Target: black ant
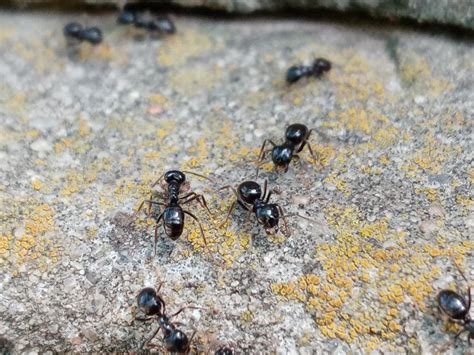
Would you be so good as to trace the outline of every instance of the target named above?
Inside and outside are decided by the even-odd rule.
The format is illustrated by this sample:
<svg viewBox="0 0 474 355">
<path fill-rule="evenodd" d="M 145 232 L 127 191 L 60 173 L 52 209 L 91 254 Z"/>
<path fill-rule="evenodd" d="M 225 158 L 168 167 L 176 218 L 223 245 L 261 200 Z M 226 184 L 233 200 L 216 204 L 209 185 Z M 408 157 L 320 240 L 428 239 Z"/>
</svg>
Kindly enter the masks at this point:
<svg viewBox="0 0 474 355">
<path fill-rule="evenodd" d="M 237 189 L 230 185 L 224 186 L 218 190 L 230 189 L 233 191 L 237 198 L 230 207 L 225 220 L 221 225 L 221 227 L 226 224 L 232 211 L 237 203 L 248 212 L 247 220 L 252 213 L 254 213 L 258 222 L 262 225 L 267 235 L 273 235 L 277 233 L 279 229 L 279 221 L 281 217 L 284 224 L 284 230 L 282 231 L 285 236 L 290 236 L 290 232 L 286 218 L 292 216 L 297 216 L 311 221 L 311 220 L 298 214 L 285 215 L 282 207 L 274 203 L 269 203 L 269 201 L 273 191 L 267 191 L 267 182 L 265 179 L 263 191 L 261 187 L 256 181 L 245 181 L 238 185 Z"/>
<path fill-rule="evenodd" d="M 307 146 L 314 161 L 316 164 L 316 159 L 311 146 L 308 141 L 312 131 L 302 124 L 293 124 L 288 126 L 285 132 L 285 142 L 280 145 L 275 144 L 272 140 L 266 139 L 263 143 L 259 154 L 257 172 L 257 178 L 260 164 L 265 158 L 266 153 L 271 152 L 271 157 L 276 169 L 287 172 L 291 161 L 294 158 L 299 159 L 298 153 L 302 151 L 305 146 Z M 265 144 L 270 143 L 274 148 L 265 151 Z"/>
<path fill-rule="evenodd" d="M 75 22 L 71 22 L 64 27 L 63 32 L 69 44 L 77 44 L 83 41 L 86 41 L 94 45 L 96 45 L 102 42 L 103 38 L 101 30 L 97 27 L 93 27 L 85 28 L 80 24 Z"/>
<path fill-rule="evenodd" d="M 327 60 L 323 58 L 316 58 L 312 64 L 308 66 L 306 65 L 295 65 L 290 67 L 287 71 L 286 75 L 286 79 L 287 83 L 291 84 L 296 82 L 302 78 L 307 77 L 314 76 L 318 78 L 322 76 L 323 73 L 329 71 L 331 68 L 331 63 Z"/>
<path fill-rule="evenodd" d="M 469 313 L 471 305 L 471 289 L 468 285 L 467 292 L 467 300 L 461 295 L 454 291 L 446 289 L 440 291 L 437 296 L 437 301 L 439 310 L 450 318 L 450 320 L 457 322 L 462 321 L 462 329 L 456 334 L 455 339 L 457 339 L 463 332 L 468 332 L 468 336 L 467 339 L 470 346 L 471 344 L 471 339 L 474 339 L 474 320 L 470 317 Z M 468 283 L 467 279 L 463 273 L 456 264 L 455 264 L 464 280 Z"/>
<path fill-rule="evenodd" d="M 135 317 L 136 320 L 141 321 L 147 321 L 155 319 L 158 321 L 159 327 L 150 337 L 143 342 L 140 348 L 142 348 L 147 344 L 162 330 L 164 334 L 163 341 L 166 350 L 170 352 L 181 353 L 188 353 L 190 349 L 190 345 L 195 333 L 189 339 L 184 332 L 176 327 L 183 324 L 176 321 L 172 323 L 169 321 L 187 308 L 200 309 L 199 307 L 187 306 L 180 309 L 169 317 L 166 313 L 166 306 L 164 300 L 159 294 L 162 284 L 162 282 L 156 290 L 148 287 L 141 290 L 137 297 L 137 303 L 139 310 L 149 317 L 143 318 L 139 317 Z"/>
<path fill-rule="evenodd" d="M 154 255 L 156 255 L 156 249 L 158 237 L 158 229 L 160 225 L 160 221 L 163 220 L 164 229 L 167 236 L 173 240 L 177 240 L 182 234 L 184 226 L 185 215 L 189 215 L 198 223 L 202 237 L 207 247 L 207 243 L 202 226 L 196 216 L 189 211 L 183 210 L 181 206 L 195 200 L 212 215 L 208 207 L 204 196 L 195 192 L 189 192 L 190 188 L 189 182 L 186 181 L 186 176 L 182 171 L 176 170 L 170 170 L 164 174 L 155 182 L 151 186 L 151 188 L 155 187 L 159 182 L 164 192 L 163 198 L 166 202 L 159 202 L 155 201 L 151 198 L 142 202 L 135 213 L 135 217 L 147 202 L 149 209 L 148 214 L 149 216 L 152 204 L 162 206 L 165 208 L 156 220 L 154 243 Z M 209 178 L 199 174 L 191 172 L 185 172 L 207 179 Z"/>
<path fill-rule="evenodd" d="M 154 19 L 148 19 L 132 11 L 126 10 L 122 10 L 119 15 L 117 19 L 117 23 L 123 25 L 133 25 L 137 28 L 143 29 L 151 33 L 157 33 L 172 34 L 176 32 L 176 28 L 173 22 L 168 17 L 164 16 L 158 17 Z"/>
</svg>

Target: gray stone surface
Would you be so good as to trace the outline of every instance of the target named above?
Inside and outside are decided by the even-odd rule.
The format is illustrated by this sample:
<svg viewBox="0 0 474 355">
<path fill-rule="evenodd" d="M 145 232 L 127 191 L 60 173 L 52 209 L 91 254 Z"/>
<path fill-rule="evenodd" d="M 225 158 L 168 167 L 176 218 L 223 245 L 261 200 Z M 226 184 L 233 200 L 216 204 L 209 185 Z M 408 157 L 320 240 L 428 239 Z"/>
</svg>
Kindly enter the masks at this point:
<svg viewBox="0 0 474 355">
<path fill-rule="evenodd" d="M 249 13 L 257 11 L 307 10 L 314 11 L 327 9 L 341 11 L 361 11 L 377 17 L 392 18 L 406 18 L 421 22 L 425 22 L 445 24 L 460 26 L 470 29 L 474 29 L 474 0 L 407 0 L 403 1 L 379 0 L 148 0 L 141 3 L 147 2 L 154 4 L 170 4 L 193 8 L 194 7 L 208 8 L 214 10 L 222 10 L 234 13 Z M 122 0 L 78 0 L 74 1 L 54 0 L 12 0 L 16 5 L 23 5 L 52 3 L 67 6 L 75 3 L 84 4 L 112 4 L 120 6 L 126 2 Z"/>
<path fill-rule="evenodd" d="M 472 129 L 473 105 L 473 44 L 438 33 L 419 32 L 406 28 L 381 28 L 368 25 L 352 26 L 339 23 L 260 19 L 215 22 L 193 17 L 176 17 L 177 35 L 160 39 L 142 38 L 116 25 L 113 15 L 105 16 L 2 13 L 0 20 L 0 344 L 16 353 L 41 353 L 51 351 L 135 351 L 157 325 L 134 322 L 136 294 L 142 287 L 165 282 L 161 290 L 170 312 L 188 304 L 200 306 L 202 310 L 187 310 L 177 318 L 189 335 L 196 329 L 193 348 L 206 353 L 224 343 L 235 344 L 240 352 L 314 353 L 408 352 L 429 354 L 447 351 L 462 354 L 471 352 L 464 337 L 452 342 L 457 327 L 443 320 L 436 311 L 435 296 L 441 288 L 467 288 L 453 264 L 457 262 L 471 282 L 474 278 Z M 215 218 L 192 203 L 188 207 L 203 222 L 210 251 L 206 251 L 196 223 L 186 219 L 186 232 L 177 242 L 160 236 L 157 257 L 153 256 L 153 221 L 131 217 L 141 200 L 150 194 L 149 185 L 169 168 L 180 168 L 207 174 L 220 186 L 254 178 L 256 153 L 265 138 L 280 142 L 286 125 L 299 121 L 315 129 L 310 141 L 319 161 L 315 165 L 305 150 L 284 176 L 271 171 L 271 164 L 264 165 L 260 180 L 269 179 L 270 186 L 282 192 L 271 197 L 290 214 L 298 213 L 313 220 L 290 217 L 291 237 L 266 236 L 260 226 L 245 222 L 245 213 L 237 208 L 227 226 L 219 227 L 234 197 L 214 192 L 210 182 L 188 174 L 192 188 L 205 194 Z M 68 58 L 61 27 L 71 19 L 102 26 L 107 41 L 96 49 L 83 44 L 74 58 Z M 315 55 L 330 59 L 334 67 L 324 78 L 304 80 L 288 88 L 283 79 L 288 65 L 310 61 Z M 160 335 L 152 343 L 160 346 Z"/>
</svg>

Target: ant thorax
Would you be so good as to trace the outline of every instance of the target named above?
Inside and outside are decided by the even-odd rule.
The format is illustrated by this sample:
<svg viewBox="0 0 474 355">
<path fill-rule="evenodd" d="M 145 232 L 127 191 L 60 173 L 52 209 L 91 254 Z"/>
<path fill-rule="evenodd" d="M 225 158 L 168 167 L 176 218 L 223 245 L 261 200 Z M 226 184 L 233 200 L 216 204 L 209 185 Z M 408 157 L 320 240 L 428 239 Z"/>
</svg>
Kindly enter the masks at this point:
<svg viewBox="0 0 474 355">
<path fill-rule="evenodd" d="M 160 182 L 160 187 L 162 191 L 163 196 L 166 198 L 168 195 L 168 188 L 169 184 L 166 182 L 165 178 L 161 178 L 163 179 Z M 190 191 L 191 187 L 190 186 L 190 182 L 188 181 L 186 181 L 180 185 L 179 190 L 179 194 L 182 194 Z"/>
</svg>

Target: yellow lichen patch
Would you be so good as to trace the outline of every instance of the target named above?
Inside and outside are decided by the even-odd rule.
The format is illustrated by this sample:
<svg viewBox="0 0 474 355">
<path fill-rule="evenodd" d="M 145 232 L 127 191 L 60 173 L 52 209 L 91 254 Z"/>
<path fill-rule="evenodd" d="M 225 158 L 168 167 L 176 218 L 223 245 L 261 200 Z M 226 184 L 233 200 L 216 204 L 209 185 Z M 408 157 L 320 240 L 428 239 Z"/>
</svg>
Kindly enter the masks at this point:
<svg viewBox="0 0 474 355">
<path fill-rule="evenodd" d="M 19 272 L 18 268 L 22 265 L 27 265 L 29 269 L 38 269 L 41 271 L 45 271 L 51 266 L 58 261 L 59 255 L 59 246 L 50 239 L 50 232 L 55 231 L 54 214 L 53 209 L 47 204 L 38 204 L 33 201 L 28 202 L 12 200 L 9 204 L 10 212 L 2 212 L 2 219 L 7 221 L 2 227 L 6 229 L 11 228 L 13 221 L 9 220 L 10 217 L 16 216 L 14 221 L 16 233 L 18 236 L 7 233 L 0 236 L 0 265 L 6 270 L 10 271 L 11 275 L 18 276 Z M 18 216 L 23 216 L 24 220 L 19 223 Z"/>
<path fill-rule="evenodd" d="M 202 65 L 196 65 L 189 67 L 187 66 L 177 70 L 168 79 L 171 86 L 181 95 L 191 96 L 201 94 L 212 89 L 215 84 L 216 79 L 220 77 L 221 73 L 219 70 Z"/>
<path fill-rule="evenodd" d="M 38 191 L 41 190 L 42 184 L 40 180 L 36 179 L 35 179 L 31 182 L 31 186 L 34 187 L 32 188 Z"/>
<path fill-rule="evenodd" d="M 447 92 L 453 90 L 454 85 L 444 78 L 435 77 L 430 68 L 428 61 L 424 58 L 412 53 L 407 56 L 401 63 L 400 68 L 401 76 L 403 80 L 411 85 L 415 85 L 416 88 L 421 91 L 427 91 L 428 97 L 434 99 Z"/>
<path fill-rule="evenodd" d="M 385 348 L 383 340 L 393 339 L 402 331 L 400 311 L 402 304 L 409 300 L 420 310 L 425 309 L 425 300 L 433 295 L 432 281 L 440 275 L 441 269 L 432 267 L 431 255 L 436 249 L 436 256 L 462 256 L 469 252 L 470 243 L 454 244 L 442 251 L 436 246 L 421 247 L 406 244 L 407 232 L 390 229 L 390 219 L 384 218 L 368 223 L 362 217 L 362 213 L 354 206 L 342 206 L 332 205 L 324 210 L 326 220 L 336 233 L 335 243 L 317 244 L 315 258 L 321 265 L 324 271 L 323 275 L 302 275 L 295 280 L 283 283 L 275 283 L 271 286 L 273 293 L 285 300 L 302 302 L 317 314 L 315 321 L 324 336 L 340 339 L 348 343 L 355 342 L 365 349 Z M 353 294 L 354 287 L 363 290 Z M 374 302 L 373 294 L 378 295 Z M 390 247 L 383 247 L 387 242 Z"/>
<path fill-rule="evenodd" d="M 251 322 L 253 320 L 254 316 L 254 314 L 249 310 L 247 310 L 242 312 L 240 318 L 242 322 Z"/>
<path fill-rule="evenodd" d="M 161 66 L 175 66 L 184 64 L 191 58 L 197 56 L 202 53 L 208 53 L 211 49 L 213 45 L 211 39 L 206 35 L 195 30 L 186 29 L 186 30 L 181 31 L 179 36 L 174 36 L 168 37 L 164 43 L 160 47 L 158 51 L 158 64 Z"/>
<path fill-rule="evenodd" d="M 313 146 L 312 147 L 317 160 L 317 164 L 324 166 L 327 166 L 335 154 L 335 149 L 333 145 L 321 145 L 317 144 Z"/>
<path fill-rule="evenodd" d="M 429 201 L 434 202 L 438 200 L 438 190 L 434 188 L 417 188 L 416 190 L 415 188 L 415 193 L 420 194 L 424 194 Z"/>
<path fill-rule="evenodd" d="M 388 159 L 387 155 L 384 154 L 379 157 L 379 162 L 384 165 L 385 165 L 385 166 L 389 164 L 390 162 L 389 157 Z"/>
<path fill-rule="evenodd" d="M 337 177 L 337 175 L 336 174 L 332 174 L 327 176 L 324 180 L 325 183 L 331 184 L 333 185 L 347 197 L 350 196 L 350 191 L 346 184 L 346 183 L 343 178 Z"/>
</svg>

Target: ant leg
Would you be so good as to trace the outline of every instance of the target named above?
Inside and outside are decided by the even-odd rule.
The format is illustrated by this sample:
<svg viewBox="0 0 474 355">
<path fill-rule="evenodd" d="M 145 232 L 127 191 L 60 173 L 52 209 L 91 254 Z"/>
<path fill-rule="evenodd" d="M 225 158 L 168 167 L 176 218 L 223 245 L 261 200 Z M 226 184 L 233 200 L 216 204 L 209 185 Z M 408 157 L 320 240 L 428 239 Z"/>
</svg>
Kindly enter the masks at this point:
<svg viewBox="0 0 474 355">
<path fill-rule="evenodd" d="M 311 134 L 313 130 L 314 129 L 310 129 L 308 133 L 308 134 L 305 139 L 301 144 L 300 146 L 296 152 L 297 153 L 301 152 L 307 143 L 308 144 L 309 144 L 308 141 Z"/>
<path fill-rule="evenodd" d="M 265 139 L 263 143 L 261 148 L 260 151 L 257 162 L 256 178 L 258 178 L 259 169 L 262 161 L 264 160 L 266 153 L 267 153 L 272 150 L 271 149 L 265 151 L 265 146 L 267 142 L 271 144 L 274 147 L 277 145 L 272 141 L 268 139 Z"/>
<path fill-rule="evenodd" d="M 313 160 L 313 163 L 316 164 L 318 163 L 316 159 L 313 151 L 310 144 L 308 143 L 307 142 L 307 146 L 309 150 Z"/>
<path fill-rule="evenodd" d="M 224 221 L 219 227 L 220 228 L 222 228 L 227 222 L 229 218 L 231 213 L 235 207 L 236 203 L 236 201 L 233 201 L 231 207 L 230 207 L 225 220 Z"/>
<path fill-rule="evenodd" d="M 460 330 L 455 336 L 454 339 L 457 339 L 462 333 L 463 335 L 463 333 L 468 331 L 468 329 L 464 329 Z"/>
<path fill-rule="evenodd" d="M 187 352 L 188 354 L 191 350 L 191 344 L 194 337 L 197 331 L 195 330 L 191 336 L 189 340 Z"/>
<path fill-rule="evenodd" d="M 167 317 L 170 319 L 173 317 L 177 316 L 179 314 L 183 311 L 187 309 L 202 309 L 204 308 L 193 306 L 187 306 L 183 307 L 173 314 Z"/>
<path fill-rule="evenodd" d="M 211 256 L 212 260 L 213 258 L 213 257 L 207 243 L 203 229 L 201 224 L 195 215 L 194 215 L 188 211 L 183 210 L 183 212 L 191 217 L 198 223 L 201 233 L 201 235 L 203 239 L 205 244 L 208 251 Z"/>
<path fill-rule="evenodd" d="M 262 155 L 264 155 L 264 149 L 267 142 L 271 144 L 273 147 L 277 145 L 271 140 L 267 139 L 265 139 L 263 143 L 258 157 L 258 161 L 261 161 L 263 159 Z"/>
<path fill-rule="evenodd" d="M 139 321 L 143 321 L 143 322 L 155 319 L 153 317 L 145 318 L 139 317 L 135 317 L 135 319 L 133 320 Z"/>
<path fill-rule="evenodd" d="M 145 200 L 143 200 L 140 204 L 137 210 L 136 210 L 132 216 L 132 220 L 129 224 L 129 226 L 135 221 L 138 216 L 138 214 L 141 210 L 142 209 L 144 204 L 145 204 Z"/>
<path fill-rule="evenodd" d="M 164 206 L 166 206 L 166 203 L 154 201 L 152 200 L 144 200 L 144 202 L 151 204 L 149 205 L 154 204 Z"/>
<path fill-rule="evenodd" d="M 289 237 L 291 236 L 291 232 L 289 228 L 287 220 L 287 216 L 286 216 L 282 207 L 278 205 L 278 209 L 280 213 L 283 220 L 285 231 L 283 234 L 287 237 Z"/>
<path fill-rule="evenodd" d="M 192 201 L 196 199 L 203 208 L 206 208 L 210 215 L 213 216 L 212 212 L 209 209 L 206 201 L 204 196 L 202 194 L 198 194 L 194 192 L 192 192 L 189 194 L 179 199 L 185 199 L 189 197 L 191 197 L 190 198 L 180 203 L 185 204 Z"/>
<path fill-rule="evenodd" d="M 458 271 L 466 282 L 467 284 L 468 282 L 467 294 L 468 300 L 467 309 L 470 309 L 471 303 L 471 289 L 469 286 L 469 282 L 464 274 L 458 265 L 457 265 L 455 261 L 454 264 Z"/>
<path fill-rule="evenodd" d="M 140 347 L 142 349 L 157 335 L 161 328 L 162 327 L 158 327 L 156 331 L 154 331 L 154 332 L 151 337 L 150 337 L 143 342 Z"/>
<path fill-rule="evenodd" d="M 265 200 L 265 197 L 267 193 L 267 189 L 268 181 L 266 178 L 264 182 L 264 187 L 263 191 L 262 200 Z"/>
<path fill-rule="evenodd" d="M 154 255 L 155 257 L 157 253 L 157 249 L 158 233 L 159 223 L 163 216 L 164 212 L 162 212 L 159 217 L 157 221 L 157 223 L 155 227 L 154 242 Z"/>
<path fill-rule="evenodd" d="M 164 176 L 166 174 L 162 174 L 150 187 L 152 188 L 157 185 Z"/>
<path fill-rule="evenodd" d="M 202 178 L 207 180 L 213 183 L 214 183 L 216 182 L 212 179 L 208 177 L 201 174 L 190 171 L 183 170 L 182 172 L 187 174 L 191 174 Z"/>
<path fill-rule="evenodd" d="M 296 216 L 304 219 L 311 222 L 316 223 L 318 223 L 314 220 L 304 216 L 297 213 L 292 213 L 287 215 L 285 216 L 287 217 L 291 217 Z"/>
<path fill-rule="evenodd" d="M 239 198 L 239 196 L 237 191 L 233 186 L 229 185 L 226 185 L 222 187 L 217 190 L 217 192 L 227 189 L 231 189 L 235 195 L 238 200 Z"/>
</svg>

